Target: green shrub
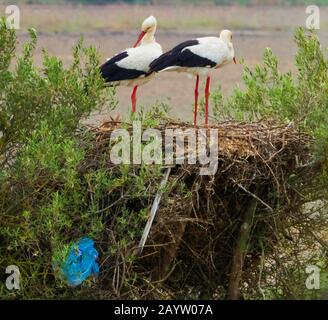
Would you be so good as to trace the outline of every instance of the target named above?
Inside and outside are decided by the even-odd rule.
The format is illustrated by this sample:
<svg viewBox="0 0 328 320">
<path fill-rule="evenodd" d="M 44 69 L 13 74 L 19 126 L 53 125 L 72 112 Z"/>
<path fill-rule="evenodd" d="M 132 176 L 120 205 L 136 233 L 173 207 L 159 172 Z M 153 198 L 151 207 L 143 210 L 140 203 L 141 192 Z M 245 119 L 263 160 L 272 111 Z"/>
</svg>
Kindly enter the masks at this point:
<svg viewBox="0 0 328 320">
<path fill-rule="evenodd" d="M 33 63 L 33 52 L 38 41 L 35 30 L 30 30 L 31 41 L 24 45 L 23 52 L 14 62 L 15 52 L 15 35 L 13 31 L 7 29 L 3 19 L 0 24 L 1 44 L 2 51 L 0 60 L 1 75 L 0 84 L 2 92 L 0 103 L 1 134 L 0 139 L 0 163 L 4 163 L 18 145 L 24 144 L 26 140 L 43 120 L 47 120 L 49 126 L 53 128 L 63 125 L 68 133 L 74 131 L 81 119 L 88 116 L 90 112 L 100 106 L 104 106 L 106 97 L 101 91 L 103 87 L 103 80 L 100 75 L 97 68 L 99 61 L 95 48 L 84 48 L 82 40 L 73 48 L 73 62 L 67 70 L 58 58 L 49 56 L 44 50 L 43 70 L 38 70 Z M 10 71 L 10 65 L 15 65 L 14 70 Z"/>
<path fill-rule="evenodd" d="M 103 230 L 99 216 L 90 215 L 95 208 L 89 210 L 89 203 L 86 192 L 87 186 L 78 175 L 78 167 L 84 157 L 85 149 L 79 145 L 78 129 L 80 121 L 98 108 L 106 106 L 110 108 L 116 105 L 115 89 L 104 89 L 104 83 L 98 71 L 99 61 L 97 51 L 92 47 L 84 47 L 81 39 L 73 49 L 73 62 L 69 68 L 64 68 L 62 61 L 44 51 L 43 68 L 40 70 L 33 65 L 33 52 L 37 44 L 37 38 L 35 30 L 30 30 L 31 40 L 25 44 L 21 56 L 16 56 L 15 47 L 16 41 L 15 32 L 6 28 L 3 19 L 0 24 L 0 85 L 1 89 L 0 108 L 0 255 L 1 271 L 9 264 L 17 264 L 22 274 L 22 297 L 37 297 L 36 293 L 40 288 L 41 284 L 53 280 L 53 270 L 52 259 L 68 246 L 69 242 L 76 237 L 86 234 L 94 235 Z M 54 297 L 53 288 L 44 286 L 43 297 Z M 0 288 L 0 296 L 16 296 L 5 289 L 2 282 Z M 73 224 L 79 224 L 79 229 Z"/>
</svg>

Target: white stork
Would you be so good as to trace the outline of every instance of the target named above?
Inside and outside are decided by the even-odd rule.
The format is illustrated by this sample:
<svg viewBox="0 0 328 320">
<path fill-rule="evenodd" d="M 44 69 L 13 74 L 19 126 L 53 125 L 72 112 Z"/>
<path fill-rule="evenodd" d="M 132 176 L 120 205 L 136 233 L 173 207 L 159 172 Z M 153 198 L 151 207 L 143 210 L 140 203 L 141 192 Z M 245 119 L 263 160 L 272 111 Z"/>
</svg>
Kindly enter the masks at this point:
<svg viewBox="0 0 328 320">
<path fill-rule="evenodd" d="M 101 74 L 107 83 L 111 85 L 115 83 L 121 86 L 121 84 L 134 87 L 131 95 L 132 107 L 132 112 L 136 112 L 136 95 L 138 86 L 147 83 L 151 78 L 149 73 L 150 65 L 154 60 L 161 56 L 163 52 L 161 46 L 156 41 L 154 37 L 157 26 L 157 20 L 153 15 L 143 21 L 139 37 L 133 48 L 129 48 L 109 59 L 100 67 Z"/>
<path fill-rule="evenodd" d="M 150 72 L 172 71 L 181 72 L 187 72 L 196 76 L 194 116 L 194 125 L 196 125 L 197 119 L 198 97 L 198 93 L 199 79 L 200 75 L 207 77 L 205 91 L 205 97 L 206 101 L 205 108 L 205 125 L 208 126 L 208 117 L 210 78 L 210 70 L 220 68 L 227 64 L 232 62 L 236 63 L 232 41 L 232 33 L 228 30 L 223 30 L 220 35 L 220 37 L 204 37 L 186 41 L 178 45 L 171 50 L 163 54 L 150 65 Z"/>
</svg>

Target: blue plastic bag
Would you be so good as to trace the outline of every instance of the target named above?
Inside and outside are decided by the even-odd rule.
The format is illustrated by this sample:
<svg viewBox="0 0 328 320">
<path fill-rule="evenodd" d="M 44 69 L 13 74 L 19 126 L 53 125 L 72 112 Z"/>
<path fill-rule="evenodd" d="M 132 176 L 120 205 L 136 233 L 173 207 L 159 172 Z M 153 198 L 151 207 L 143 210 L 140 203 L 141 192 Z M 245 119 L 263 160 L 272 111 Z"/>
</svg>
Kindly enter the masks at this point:
<svg viewBox="0 0 328 320">
<path fill-rule="evenodd" d="M 70 286 L 75 286 L 79 285 L 90 276 L 97 276 L 99 273 L 99 266 L 96 261 L 98 257 L 98 253 L 94 246 L 94 240 L 85 237 L 80 240 L 72 247 L 67 259 L 64 264 L 62 269 L 63 274 Z"/>
</svg>

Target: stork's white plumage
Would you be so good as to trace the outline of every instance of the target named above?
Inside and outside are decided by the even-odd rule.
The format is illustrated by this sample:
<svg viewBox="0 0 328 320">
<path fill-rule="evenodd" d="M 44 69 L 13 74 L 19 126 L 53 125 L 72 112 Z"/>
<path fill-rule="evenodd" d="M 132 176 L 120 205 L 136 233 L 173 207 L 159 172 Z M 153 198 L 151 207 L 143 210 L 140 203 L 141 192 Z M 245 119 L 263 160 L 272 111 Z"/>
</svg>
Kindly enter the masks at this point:
<svg viewBox="0 0 328 320">
<path fill-rule="evenodd" d="M 114 84 L 132 86 L 134 87 L 131 97 L 132 103 L 132 111 L 136 112 L 136 94 L 138 86 L 146 83 L 151 79 L 151 75 L 149 72 L 151 63 L 156 59 L 161 56 L 163 52 L 161 46 L 156 41 L 154 36 L 157 26 L 157 21 L 155 17 L 151 16 L 144 20 L 141 29 L 142 31 L 138 39 L 133 48 L 129 48 L 124 51 L 117 54 L 113 57 L 107 60 L 100 68 L 102 76 L 108 84 Z"/>
<path fill-rule="evenodd" d="M 198 96 L 199 76 L 207 76 L 205 91 L 206 104 L 205 107 L 205 124 L 208 125 L 208 107 L 210 80 L 210 72 L 211 70 L 220 68 L 232 62 L 236 63 L 232 41 L 232 33 L 228 30 L 223 30 L 220 35 L 220 37 L 205 37 L 186 41 L 178 45 L 171 50 L 163 54 L 150 65 L 150 72 L 174 71 L 177 72 L 187 72 L 196 76 L 195 96 L 194 119 L 194 123 L 196 126 L 197 118 Z"/>
</svg>

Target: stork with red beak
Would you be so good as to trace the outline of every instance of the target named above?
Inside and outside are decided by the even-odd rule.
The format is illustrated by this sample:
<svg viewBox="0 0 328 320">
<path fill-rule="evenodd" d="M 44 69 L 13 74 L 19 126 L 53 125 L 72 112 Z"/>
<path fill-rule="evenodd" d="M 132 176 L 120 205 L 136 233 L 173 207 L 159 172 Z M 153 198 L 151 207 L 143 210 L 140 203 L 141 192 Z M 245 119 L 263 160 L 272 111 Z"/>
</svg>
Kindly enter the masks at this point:
<svg viewBox="0 0 328 320">
<path fill-rule="evenodd" d="M 155 72 L 168 71 L 185 72 L 190 73 L 196 76 L 195 96 L 194 117 L 194 125 L 196 125 L 197 120 L 198 98 L 199 76 L 207 76 L 205 91 L 205 125 L 208 126 L 208 116 L 210 87 L 210 72 L 211 70 L 220 68 L 232 62 L 236 63 L 232 41 L 232 33 L 228 30 L 223 30 L 220 35 L 220 37 L 204 37 L 192 40 L 185 41 L 162 55 L 150 64 L 150 73 Z"/>
<path fill-rule="evenodd" d="M 107 60 L 100 68 L 101 74 L 107 84 L 111 85 L 115 84 L 122 85 L 133 86 L 133 89 L 131 97 L 132 107 L 132 112 L 136 112 L 136 101 L 137 103 L 136 95 L 138 86 L 145 84 L 151 79 L 151 75 L 149 74 L 150 64 L 156 59 L 161 56 L 163 52 L 161 46 L 156 41 L 154 37 L 157 26 L 157 21 L 155 17 L 151 16 L 143 21 L 140 34 L 137 41 L 133 47 L 117 54 L 113 57 Z"/>
</svg>

